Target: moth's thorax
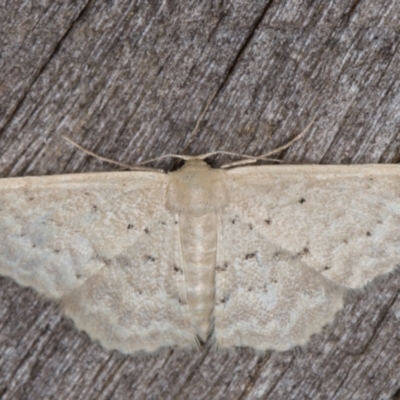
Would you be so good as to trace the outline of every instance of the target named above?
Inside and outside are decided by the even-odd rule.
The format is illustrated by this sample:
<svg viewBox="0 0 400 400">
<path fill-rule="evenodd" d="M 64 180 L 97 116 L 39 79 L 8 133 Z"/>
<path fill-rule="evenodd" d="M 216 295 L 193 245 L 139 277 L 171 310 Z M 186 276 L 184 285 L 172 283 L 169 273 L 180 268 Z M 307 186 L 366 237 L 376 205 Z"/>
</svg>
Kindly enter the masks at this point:
<svg viewBox="0 0 400 400">
<path fill-rule="evenodd" d="M 201 160 L 194 159 L 188 160 L 182 168 L 169 174 L 170 179 L 168 184 L 167 193 L 167 208 L 174 212 L 182 213 L 195 217 L 199 217 L 210 212 L 220 211 L 228 202 L 225 184 L 227 178 L 225 170 L 211 168 L 207 163 Z"/>
</svg>

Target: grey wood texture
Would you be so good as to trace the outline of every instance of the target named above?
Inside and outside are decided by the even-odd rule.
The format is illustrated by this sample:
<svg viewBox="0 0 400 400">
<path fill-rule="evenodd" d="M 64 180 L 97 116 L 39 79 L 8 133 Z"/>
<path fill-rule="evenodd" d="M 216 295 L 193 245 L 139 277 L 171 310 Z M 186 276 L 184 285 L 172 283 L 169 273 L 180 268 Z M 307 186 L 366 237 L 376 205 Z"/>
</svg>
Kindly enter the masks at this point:
<svg viewBox="0 0 400 400">
<path fill-rule="evenodd" d="M 63 134 L 102 156 L 131 164 L 167 153 L 199 154 L 215 150 L 225 150 L 256 155 L 278 147 L 297 135 L 315 116 L 316 121 L 304 138 L 278 156 L 284 163 L 400 163 L 400 50 L 400 1 L 322 0 L 255 1 L 251 0 L 180 1 L 82 0 L 0 0 L 0 177 L 112 170 L 118 168 L 90 157 L 62 140 Z M 400 399 L 400 277 L 394 276 L 349 300 L 330 328 L 312 337 L 308 347 L 298 352 L 255 354 L 250 349 L 223 353 L 204 348 L 190 354 L 169 349 L 145 358 L 106 352 L 64 317 L 55 304 L 5 278 L 0 278 L 0 399 L 291 399 Z M 191 133 L 209 98 L 216 94 L 194 137 Z M 170 171 L 180 164 L 175 160 L 161 160 L 156 165 Z M 210 161 L 214 167 L 228 160 L 217 156 Z"/>
</svg>

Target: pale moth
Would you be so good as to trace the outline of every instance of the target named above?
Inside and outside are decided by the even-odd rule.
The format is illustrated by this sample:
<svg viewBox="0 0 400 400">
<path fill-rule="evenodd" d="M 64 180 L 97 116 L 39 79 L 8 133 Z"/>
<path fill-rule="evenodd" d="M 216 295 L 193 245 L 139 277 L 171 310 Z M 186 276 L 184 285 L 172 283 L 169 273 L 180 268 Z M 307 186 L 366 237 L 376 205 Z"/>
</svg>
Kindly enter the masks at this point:
<svg viewBox="0 0 400 400">
<path fill-rule="evenodd" d="M 61 303 L 67 316 L 106 348 L 128 353 L 140 351 L 151 352 L 166 346 L 190 348 L 207 341 L 218 347 L 248 346 L 260 351 L 271 349 L 282 351 L 306 344 L 311 336 L 333 321 L 335 314 L 342 308 L 345 294 L 351 289 L 362 288 L 378 276 L 390 273 L 400 266 L 400 165 L 285 165 L 243 166 L 227 169 L 212 169 L 203 161 L 206 156 L 183 157 L 187 161 L 181 169 L 167 174 L 156 170 L 78 174 L 37 177 L 7 178 L 0 180 L 0 273 Z"/>
</svg>

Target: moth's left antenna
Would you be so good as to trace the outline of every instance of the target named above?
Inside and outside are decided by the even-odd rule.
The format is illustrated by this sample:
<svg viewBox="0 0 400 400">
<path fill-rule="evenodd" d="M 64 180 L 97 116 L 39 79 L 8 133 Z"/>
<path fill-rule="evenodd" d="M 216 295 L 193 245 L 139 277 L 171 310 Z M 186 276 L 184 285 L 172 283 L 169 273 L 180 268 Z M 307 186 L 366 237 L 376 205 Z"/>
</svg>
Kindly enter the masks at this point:
<svg viewBox="0 0 400 400">
<path fill-rule="evenodd" d="M 187 138 L 187 143 L 184 148 L 183 151 L 184 153 L 186 150 L 195 136 L 196 136 L 199 130 L 200 124 L 202 122 L 212 103 L 216 97 L 220 89 L 219 87 L 215 92 L 213 92 L 209 99 L 207 101 L 206 105 L 205 105 L 203 110 L 199 116 L 196 122 L 196 124 L 194 128 L 190 134 L 188 140 Z"/>
<path fill-rule="evenodd" d="M 120 166 L 126 169 L 140 171 L 153 171 L 164 172 L 163 170 L 145 167 L 139 166 L 140 165 L 134 166 L 123 163 L 110 159 L 100 156 L 83 147 L 65 136 L 62 136 L 62 138 L 86 154 L 96 158 L 101 161 L 109 163 Z"/>
</svg>

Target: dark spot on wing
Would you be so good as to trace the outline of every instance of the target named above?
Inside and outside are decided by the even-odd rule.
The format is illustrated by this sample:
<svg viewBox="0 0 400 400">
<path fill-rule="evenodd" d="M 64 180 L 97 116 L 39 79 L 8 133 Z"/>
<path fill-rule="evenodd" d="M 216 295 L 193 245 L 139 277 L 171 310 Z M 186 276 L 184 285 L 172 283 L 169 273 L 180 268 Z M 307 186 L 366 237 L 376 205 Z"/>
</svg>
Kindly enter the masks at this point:
<svg viewBox="0 0 400 400">
<path fill-rule="evenodd" d="M 92 207 L 92 211 L 95 212 L 99 209 L 98 208 L 97 205 L 93 205 Z"/>
<path fill-rule="evenodd" d="M 330 266 L 326 266 L 325 265 L 324 270 L 328 270 L 332 268 Z"/>
<path fill-rule="evenodd" d="M 58 248 L 54 249 L 54 253 L 57 253 L 55 254 L 60 253 L 60 249 L 56 249 Z"/>
<path fill-rule="evenodd" d="M 274 258 L 279 258 L 280 256 L 280 252 L 276 252 L 274 255 Z"/>
<path fill-rule="evenodd" d="M 176 224 L 174 225 L 178 224 L 178 221 L 173 222 Z"/>
<path fill-rule="evenodd" d="M 187 305 L 187 304 L 186 300 L 184 300 L 180 298 L 178 298 L 179 303 L 182 305 Z"/>
<path fill-rule="evenodd" d="M 229 301 L 230 295 L 228 294 L 224 296 L 220 301 L 220 303 L 225 304 Z"/>
<path fill-rule="evenodd" d="M 300 205 L 301 204 L 302 204 L 306 202 L 306 199 L 302 198 L 299 200 Z"/>
<path fill-rule="evenodd" d="M 272 224 L 271 223 L 271 220 L 269 219 L 263 221 L 268 225 Z"/>
<path fill-rule="evenodd" d="M 368 230 L 366 233 L 366 236 L 371 236 L 371 234 Z"/>
<path fill-rule="evenodd" d="M 104 264 L 108 266 L 112 264 L 112 260 L 104 257 L 101 258 L 101 259 Z"/>
<path fill-rule="evenodd" d="M 256 255 L 256 253 L 250 253 L 246 254 L 245 258 L 246 260 L 249 259 L 254 258 Z"/>
<path fill-rule="evenodd" d="M 250 292 L 254 289 L 251 287 L 249 287 L 248 290 Z"/>
<path fill-rule="evenodd" d="M 158 222 L 162 225 L 166 225 L 167 224 L 163 221 Z"/>
<path fill-rule="evenodd" d="M 310 251 L 308 247 L 304 247 L 301 252 L 299 252 L 294 256 L 291 257 L 291 259 L 295 259 L 299 257 L 303 256 L 310 253 Z"/>
<path fill-rule="evenodd" d="M 155 262 L 156 259 L 153 257 L 149 255 L 147 255 L 146 258 L 147 261 Z"/>
<path fill-rule="evenodd" d="M 348 244 L 348 239 L 344 239 L 343 242 L 343 243 Z"/>
<path fill-rule="evenodd" d="M 174 264 L 173 270 L 178 273 L 182 273 L 181 274 L 183 273 L 182 269 L 175 265 Z"/>
<path fill-rule="evenodd" d="M 231 222 L 233 224 L 237 223 L 236 222 L 236 219 L 232 219 Z"/>
<path fill-rule="evenodd" d="M 147 235 L 149 233 L 149 229 L 147 228 L 145 228 L 144 231 Z"/>
<path fill-rule="evenodd" d="M 221 266 L 217 265 L 216 267 L 216 271 L 219 272 L 223 272 L 227 270 L 228 266 L 228 264 L 226 263 L 224 263 L 223 266 Z"/>
<path fill-rule="evenodd" d="M 250 222 L 249 224 L 249 229 L 252 230 L 253 228 L 253 226 Z"/>
<path fill-rule="evenodd" d="M 106 258 L 98 255 L 97 253 L 92 259 L 97 260 L 101 262 L 105 265 L 108 266 L 112 264 L 112 263 L 111 259 Z M 126 258 L 120 257 L 119 256 L 118 261 L 123 260 Z M 121 265 L 123 263 L 122 261 Z"/>
<path fill-rule="evenodd" d="M 76 279 L 80 279 L 82 276 L 82 274 L 78 273 L 75 274 Z"/>
<path fill-rule="evenodd" d="M 128 224 L 127 227 L 128 230 L 133 229 L 134 225 L 133 227 L 133 224 Z"/>
<path fill-rule="evenodd" d="M 33 201 L 34 199 L 34 197 L 29 197 L 28 199 L 29 201 Z"/>
</svg>

